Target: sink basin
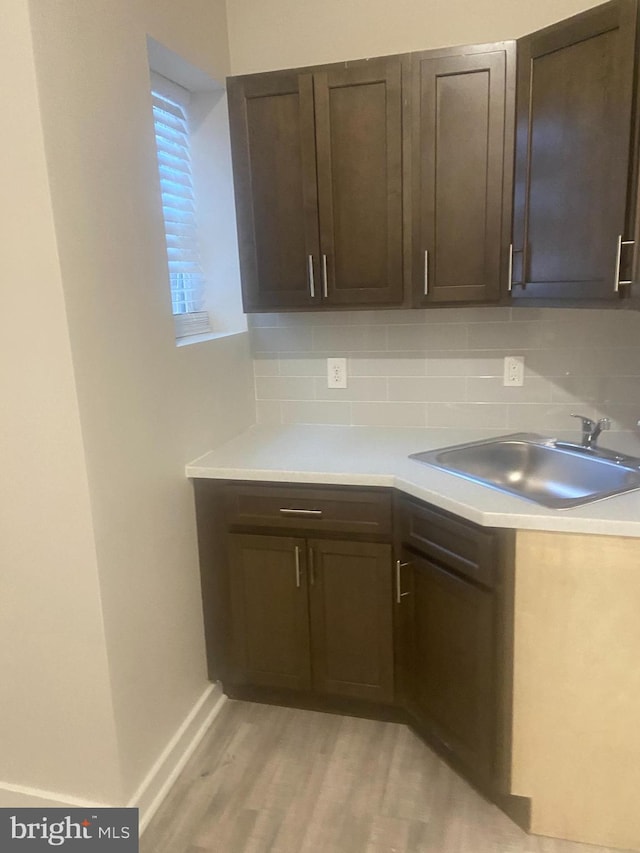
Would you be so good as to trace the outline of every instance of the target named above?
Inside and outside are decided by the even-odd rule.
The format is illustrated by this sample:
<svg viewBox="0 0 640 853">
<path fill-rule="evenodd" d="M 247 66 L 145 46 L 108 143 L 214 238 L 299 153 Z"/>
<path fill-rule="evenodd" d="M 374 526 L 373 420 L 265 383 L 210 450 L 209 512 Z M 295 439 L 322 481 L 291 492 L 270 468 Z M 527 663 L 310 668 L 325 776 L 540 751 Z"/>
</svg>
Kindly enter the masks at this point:
<svg viewBox="0 0 640 853">
<path fill-rule="evenodd" d="M 411 454 L 410 458 L 496 489 L 554 509 L 572 508 L 640 488 L 640 459 L 601 449 L 589 449 L 528 433 L 519 433 L 503 437 L 419 453 Z"/>
</svg>

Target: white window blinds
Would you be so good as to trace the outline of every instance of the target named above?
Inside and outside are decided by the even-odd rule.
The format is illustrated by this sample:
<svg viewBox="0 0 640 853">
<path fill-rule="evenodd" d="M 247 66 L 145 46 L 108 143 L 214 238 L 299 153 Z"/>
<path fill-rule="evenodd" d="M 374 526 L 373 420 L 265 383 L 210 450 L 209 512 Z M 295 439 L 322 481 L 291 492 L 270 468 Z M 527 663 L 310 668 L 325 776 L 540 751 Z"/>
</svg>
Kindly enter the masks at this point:
<svg viewBox="0 0 640 853">
<path fill-rule="evenodd" d="M 203 307 L 203 293 L 204 283 L 200 259 L 190 153 L 188 120 L 184 108 L 174 100 L 166 97 L 153 89 L 152 93 L 154 121 L 167 251 L 173 313 L 177 315 L 201 311 Z"/>
</svg>

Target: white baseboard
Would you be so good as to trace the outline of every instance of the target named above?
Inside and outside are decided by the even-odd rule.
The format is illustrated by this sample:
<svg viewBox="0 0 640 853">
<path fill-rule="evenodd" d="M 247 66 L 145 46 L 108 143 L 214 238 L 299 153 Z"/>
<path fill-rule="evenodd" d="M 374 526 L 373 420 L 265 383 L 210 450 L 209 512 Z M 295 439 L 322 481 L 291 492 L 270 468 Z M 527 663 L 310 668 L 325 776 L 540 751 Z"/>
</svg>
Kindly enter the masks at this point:
<svg viewBox="0 0 640 853">
<path fill-rule="evenodd" d="M 86 800 L 62 793 L 7 783 L 0 781 L 0 808 L 111 808 L 117 804 Z"/>
<path fill-rule="evenodd" d="M 141 834 L 170 790 L 182 770 L 202 739 L 226 700 L 220 684 L 209 684 L 173 735 L 137 790 L 126 805 L 139 808 L 139 830 Z M 85 800 L 62 793 L 7 783 L 0 781 L 0 808 L 111 808 L 124 805 L 120 803 L 107 803 Z"/>
<path fill-rule="evenodd" d="M 211 684 L 206 689 L 168 743 L 137 790 L 126 805 L 139 808 L 139 832 L 142 834 L 189 759 L 197 747 L 226 701 L 220 684 Z"/>
</svg>

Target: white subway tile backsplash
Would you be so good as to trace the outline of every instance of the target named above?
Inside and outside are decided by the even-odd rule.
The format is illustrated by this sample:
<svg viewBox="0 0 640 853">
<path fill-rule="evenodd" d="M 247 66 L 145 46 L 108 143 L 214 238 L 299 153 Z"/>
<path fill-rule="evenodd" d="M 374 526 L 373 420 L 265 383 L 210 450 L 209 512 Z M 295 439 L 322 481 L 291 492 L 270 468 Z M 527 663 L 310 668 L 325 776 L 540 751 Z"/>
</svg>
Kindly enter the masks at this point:
<svg viewBox="0 0 640 853">
<path fill-rule="evenodd" d="M 278 326 L 278 314 L 267 313 L 269 314 L 247 314 L 247 323 L 249 328 L 269 327 Z"/>
<path fill-rule="evenodd" d="M 254 353 L 267 352 L 305 352 L 311 350 L 311 332 L 305 326 L 293 328 L 265 327 L 252 328 L 251 333 L 252 348 Z"/>
<path fill-rule="evenodd" d="M 392 350 L 441 350 L 445 348 L 458 349 L 468 349 L 467 325 L 463 323 L 434 325 L 429 323 L 423 326 L 395 325 L 388 325 L 387 349 Z"/>
<path fill-rule="evenodd" d="M 256 376 L 255 380 L 256 396 L 256 400 L 303 400 L 308 399 L 308 383 L 305 377 L 260 376 L 259 376 Z"/>
<path fill-rule="evenodd" d="M 416 312 L 424 314 L 424 322 L 429 324 L 466 323 L 511 322 L 511 309 L 507 307 L 476 307 L 445 308 L 441 308 Z"/>
<path fill-rule="evenodd" d="M 606 402 L 608 394 L 607 387 L 611 380 L 607 377 L 581 376 L 566 376 L 564 377 L 553 377 L 549 382 L 551 390 L 551 399 L 553 403 L 570 404 L 575 407 L 580 405 L 595 406 L 600 402 Z"/>
<path fill-rule="evenodd" d="M 315 355 L 302 357 L 285 355 L 279 360 L 280 368 L 280 375 L 285 376 L 310 377 L 323 376 L 327 376 L 327 366 L 326 359 L 329 355 L 323 356 Z"/>
<path fill-rule="evenodd" d="M 254 374 L 256 377 L 269 376 L 277 376 L 280 372 L 280 361 L 275 352 L 271 354 L 261 354 L 257 357 L 254 357 Z"/>
<path fill-rule="evenodd" d="M 401 378 L 395 377 L 389 380 L 389 399 L 397 401 L 419 401 L 423 402 L 440 401 L 458 401 L 465 398 L 466 379 L 462 377 L 457 378 L 441 377 L 425 377 Z"/>
<path fill-rule="evenodd" d="M 607 378 L 602 399 L 604 403 L 614 405 L 619 402 L 636 407 L 640 409 L 640 378 L 637 377 L 613 376 Z M 640 411 L 636 419 L 640 419 Z"/>
<path fill-rule="evenodd" d="M 503 352 L 483 351 L 465 351 L 446 351 L 442 352 L 436 351 L 429 354 L 426 363 L 427 375 L 432 376 L 443 376 L 447 377 L 464 376 L 503 376 Z M 505 351 L 504 355 L 511 354 Z"/>
<path fill-rule="evenodd" d="M 640 339 L 635 347 L 628 346 L 617 348 L 595 348 L 587 351 L 581 363 L 581 371 L 589 375 L 604 376 L 619 376 L 640 377 Z"/>
<path fill-rule="evenodd" d="M 396 324 L 409 325 L 424 325 L 425 321 L 424 312 L 416 311 L 412 309 L 386 309 L 388 310 L 350 312 L 354 322 L 369 325 L 377 325 L 375 326 Z"/>
<path fill-rule="evenodd" d="M 629 430 L 638 433 L 638 423 L 639 419 L 638 412 L 639 408 L 637 404 L 631 404 L 618 403 L 605 406 L 605 410 L 601 416 L 608 416 L 612 421 L 612 430 Z M 606 446 L 606 433 L 604 433 L 600 443 Z"/>
<path fill-rule="evenodd" d="M 387 377 L 354 377 L 348 375 L 347 389 L 328 388 L 326 376 L 314 380 L 315 400 L 332 400 L 367 401 L 371 402 L 380 401 L 386 401 L 388 398 Z"/>
<path fill-rule="evenodd" d="M 391 352 L 381 354 L 371 353 L 364 353 L 353 356 L 349 360 L 349 372 L 355 376 L 382 376 L 393 377 L 424 376 L 427 371 L 426 353 L 399 353 Z"/>
<path fill-rule="evenodd" d="M 541 324 L 529 323 L 500 323 L 490 322 L 485 324 L 477 323 L 469 325 L 468 348 L 472 350 L 485 350 L 506 349 L 510 350 L 510 354 L 518 354 L 521 350 L 545 345 L 540 339 L 541 331 Z"/>
<path fill-rule="evenodd" d="M 463 429 L 470 428 L 487 429 L 494 428 L 498 429 L 507 427 L 507 405 L 484 403 L 430 403 L 427 407 L 427 426 L 435 428 L 454 428 Z"/>
<path fill-rule="evenodd" d="M 250 315 L 249 320 L 259 421 L 265 423 L 311 423 L 488 428 L 573 434 L 580 432 L 569 416 L 576 409 L 592 417 L 612 417 L 614 429 L 633 429 L 640 416 L 640 312 L 570 309 L 469 307 L 428 310 L 357 311 Z M 521 388 L 505 388 L 502 383 L 503 359 L 507 355 L 525 356 L 525 382 Z M 326 358 L 334 356 L 347 357 L 348 389 L 326 389 Z"/>
<path fill-rule="evenodd" d="M 352 425 L 361 425 L 401 427 L 426 427 L 426 407 L 424 403 L 404 402 L 353 402 L 352 407 Z"/>
<path fill-rule="evenodd" d="M 282 401 L 281 406 L 282 424 L 292 424 L 297 423 L 318 424 L 351 425 L 351 404 L 347 402 L 297 401 Z"/>
<path fill-rule="evenodd" d="M 545 403 L 551 401 L 551 390 L 549 382 L 545 379 L 538 377 L 528 377 L 522 387 L 504 386 L 502 377 L 467 377 L 467 400 L 471 402 L 492 402 L 508 404 L 523 403 Z"/>
<path fill-rule="evenodd" d="M 558 377 L 589 374 L 593 373 L 589 368 L 589 350 L 582 348 L 575 348 L 559 347 L 561 348 L 537 349 L 530 349 L 525 352 L 525 377 L 532 375 L 539 375 L 549 377 Z"/>
<path fill-rule="evenodd" d="M 316 351 L 336 350 L 345 353 L 374 350 L 379 349 L 386 350 L 386 326 L 342 325 L 335 326 L 316 326 L 311 328 L 313 344 L 312 349 Z"/>
<path fill-rule="evenodd" d="M 560 432 L 571 432 L 576 440 L 580 440 L 580 426 L 576 419 L 572 419 L 570 415 L 575 410 L 575 406 L 559 405 L 520 404 L 507 406 L 507 423 L 510 431 L 518 431 L 535 432 L 553 436 Z M 598 411 L 591 410 L 584 413 L 596 418 L 605 416 Z"/>
</svg>

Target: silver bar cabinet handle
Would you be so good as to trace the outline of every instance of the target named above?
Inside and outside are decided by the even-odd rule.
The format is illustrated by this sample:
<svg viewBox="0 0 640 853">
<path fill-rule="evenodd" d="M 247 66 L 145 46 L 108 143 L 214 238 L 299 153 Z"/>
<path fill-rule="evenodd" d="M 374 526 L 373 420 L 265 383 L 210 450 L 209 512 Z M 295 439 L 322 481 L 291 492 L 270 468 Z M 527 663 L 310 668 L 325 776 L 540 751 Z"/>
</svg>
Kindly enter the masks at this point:
<svg viewBox="0 0 640 853">
<path fill-rule="evenodd" d="M 424 295 L 428 297 L 429 287 L 429 254 L 428 250 L 425 250 L 424 255 Z"/>
<path fill-rule="evenodd" d="M 618 293 L 620 285 L 632 285 L 634 281 L 628 280 L 620 280 L 620 276 L 621 254 L 623 246 L 634 245 L 635 241 L 632 240 L 626 241 L 622 239 L 622 235 L 618 235 L 618 239 L 616 257 L 615 275 L 614 282 L 614 292 Z"/>
<path fill-rule="evenodd" d="M 309 517 L 322 517 L 322 510 L 307 509 L 285 508 L 280 508 L 279 513 L 286 516 Z"/>
<path fill-rule="evenodd" d="M 323 253 L 322 258 L 322 265 L 323 287 L 323 295 L 326 299 L 328 295 L 328 285 L 327 262 L 327 255 Z"/>
<path fill-rule="evenodd" d="M 300 548 L 296 544 L 295 549 L 295 563 L 296 583 L 296 587 L 300 589 L 301 583 L 300 555 Z"/>
<path fill-rule="evenodd" d="M 617 244 L 616 258 L 614 280 L 614 292 L 618 293 L 620 281 L 619 283 L 621 257 L 622 239 L 622 235 L 618 235 Z"/>
<path fill-rule="evenodd" d="M 396 603 L 400 604 L 402 598 L 410 594 L 409 592 L 401 592 L 401 569 L 411 564 L 408 562 L 402 562 L 398 559 L 396 562 Z"/>
<path fill-rule="evenodd" d="M 315 298 L 315 283 L 314 278 L 313 259 L 313 255 L 309 253 L 308 258 L 308 277 L 310 294 L 311 298 Z"/>
<path fill-rule="evenodd" d="M 509 249 L 508 275 L 508 292 L 512 291 L 513 264 L 513 245 L 511 242 Z"/>
</svg>

